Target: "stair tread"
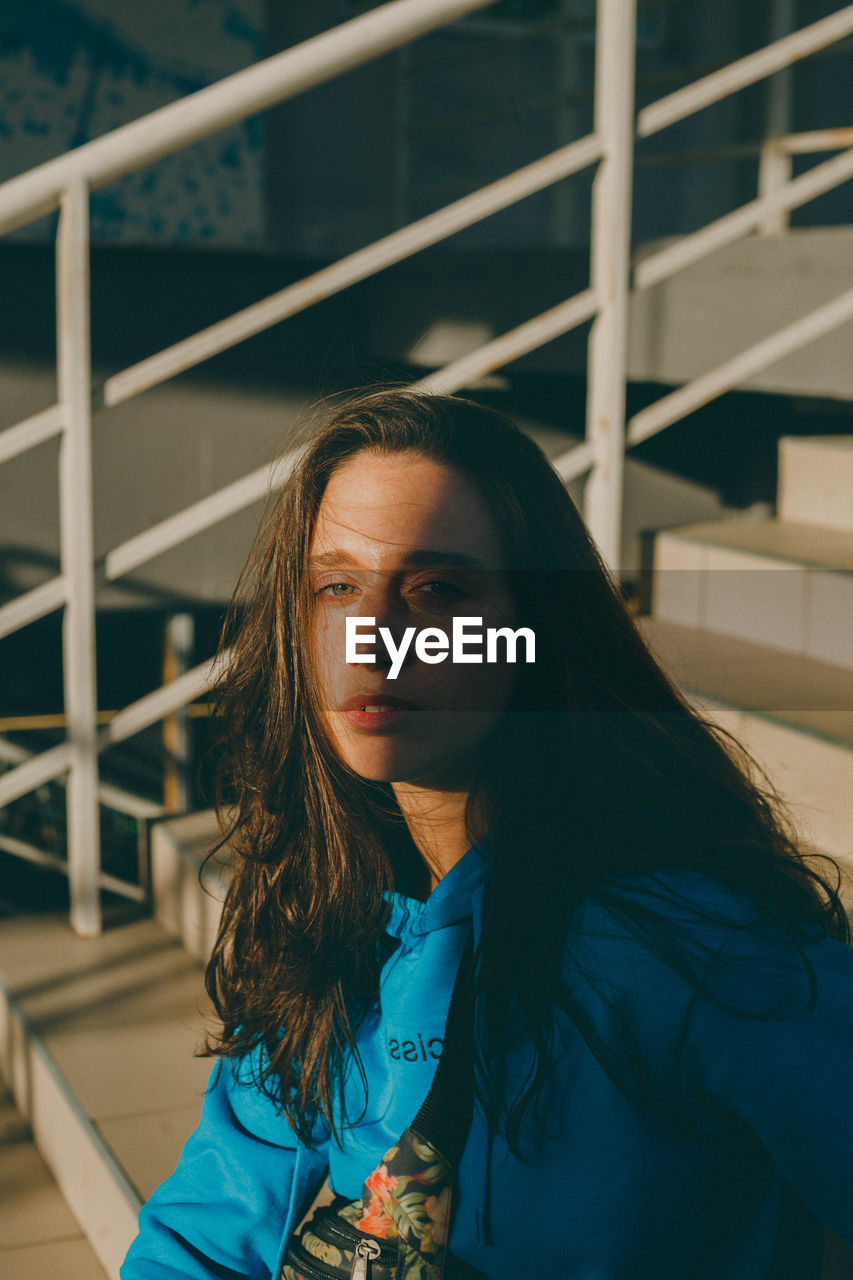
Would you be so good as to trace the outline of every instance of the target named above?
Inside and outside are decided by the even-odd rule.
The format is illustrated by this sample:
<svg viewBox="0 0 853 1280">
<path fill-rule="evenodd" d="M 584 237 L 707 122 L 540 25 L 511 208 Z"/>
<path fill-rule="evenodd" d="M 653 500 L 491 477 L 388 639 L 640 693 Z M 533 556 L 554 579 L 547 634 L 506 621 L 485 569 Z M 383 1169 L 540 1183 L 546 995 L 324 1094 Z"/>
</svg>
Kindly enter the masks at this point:
<svg viewBox="0 0 853 1280">
<path fill-rule="evenodd" d="M 16 1280 L 40 1280 L 45 1275 L 61 1275 L 64 1280 L 104 1280 L 105 1273 L 38 1151 L 25 1121 L 8 1095 L 0 1098 L 0 1194 L 0 1255 L 4 1274 L 14 1275 Z"/>
<path fill-rule="evenodd" d="M 786 447 L 803 448 L 807 449 L 814 445 L 819 448 L 853 452 L 853 435 L 826 434 L 824 435 L 787 436 L 780 437 L 780 445 Z"/>
<path fill-rule="evenodd" d="M 642 632 L 656 657 L 673 680 L 684 689 L 775 720 L 853 749 L 853 671 L 778 649 L 774 649 L 723 634 L 648 617 L 639 619 Z"/>
<path fill-rule="evenodd" d="M 51 1058 L 77 1111 L 82 1112 L 108 1149 L 120 1171 L 142 1200 L 172 1169 L 181 1147 L 196 1122 L 211 1063 L 195 1055 L 207 1031 L 215 1025 L 199 968 L 179 945 L 150 919 L 126 924 L 95 939 L 76 938 L 64 917 L 40 915 L 6 920 L 0 926 L 0 979 Z"/>
<path fill-rule="evenodd" d="M 853 573 L 853 534 L 847 531 L 769 518 L 761 520 L 731 520 L 702 522 L 664 531 L 665 536 L 758 555 L 793 564 Z"/>
</svg>

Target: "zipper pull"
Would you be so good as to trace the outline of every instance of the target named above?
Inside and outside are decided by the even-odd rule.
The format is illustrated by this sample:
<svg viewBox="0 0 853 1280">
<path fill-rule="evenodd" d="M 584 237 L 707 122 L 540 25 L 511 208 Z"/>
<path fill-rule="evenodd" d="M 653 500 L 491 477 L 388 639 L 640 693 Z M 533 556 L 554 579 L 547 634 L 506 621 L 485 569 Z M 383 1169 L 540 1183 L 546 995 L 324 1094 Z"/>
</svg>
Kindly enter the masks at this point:
<svg viewBox="0 0 853 1280">
<path fill-rule="evenodd" d="M 374 1240 L 360 1240 L 356 1247 L 353 1266 L 351 1273 L 351 1280 L 367 1280 L 368 1274 L 368 1260 L 374 1260 L 380 1256 L 381 1249 Z"/>
</svg>

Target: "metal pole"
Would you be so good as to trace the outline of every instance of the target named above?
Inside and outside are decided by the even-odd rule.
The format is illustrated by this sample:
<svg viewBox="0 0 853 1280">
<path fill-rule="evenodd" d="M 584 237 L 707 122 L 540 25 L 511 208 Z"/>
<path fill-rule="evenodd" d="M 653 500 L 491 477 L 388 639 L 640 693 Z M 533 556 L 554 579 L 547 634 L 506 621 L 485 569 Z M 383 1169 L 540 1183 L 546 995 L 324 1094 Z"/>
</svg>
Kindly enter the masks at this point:
<svg viewBox="0 0 853 1280">
<path fill-rule="evenodd" d="M 163 722 L 163 743 L 166 755 L 163 804 L 168 813 L 184 813 L 190 806 L 190 785 L 191 751 L 190 729 L 186 705 L 176 708 Z M 177 613 L 167 617 L 164 634 L 163 685 L 167 685 L 187 672 L 191 666 L 195 632 L 193 615 L 186 613 Z"/>
<path fill-rule="evenodd" d="M 774 140 L 790 134 L 792 130 L 792 97 L 793 93 L 792 68 L 788 66 L 772 75 L 767 82 L 766 119 L 765 131 L 766 145 L 762 150 L 759 169 L 758 193 L 760 197 L 771 194 L 786 184 L 792 174 L 792 159 L 787 153 L 772 144 Z M 774 42 L 788 35 L 794 30 L 796 21 L 796 0 L 771 0 L 770 40 Z M 788 231 L 790 216 L 788 210 L 780 210 L 762 221 L 758 228 L 761 234 L 782 234 Z"/>
<path fill-rule="evenodd" d="M 578 91 L 581 74 L 581 63 L 577 32 L 571 21 L 574 13 L 573 0 L 561 0 L 558 11 L 562 19 L 557 35 L 557 90 L 560 101 L 555 117 L 555 141 L 557 146 L 565 145 L 573 140 L 579 132 L 579 111 L 572 97 Z M 554 244 L 568 247 L 578 235 L 579 230 L 576 219 L 577 195 L 575 187 L 564 180 L 554 187 L 552 211 Z"/>
<path fill-rule="evenodd" d="M 65 422 L 60 448 L 60 523 L 62 572 L 69 589 L 63 624 L 64 697 L 71 762 L 67 790 L 68 862 L 72 928 L 83 936 L 97 936 L 101 931 L 99 884 L 100 858 L 97 744 L 97 711 L 95 657 L 95 606 L 91 440 L 91 379 L 89 293 L 89 191 L 84 181 L 76 180 L 62 193 L 57 241 L 57 352 L 59 399 Z"/>
<path fill-rule="evenodd" d="M 791 178 L 793 170 L 792 157 L 770 136 L 763 146 L 760 154 L 758 180 L 758 199 L 770 198 L 785 187 Z M 786 233 L 790 226 L 790 211 L 786 208 L 778 208 L 760 221 L 757 228 L 760 235 L 777 235 Z"/>
<path fill-rule="evenodd" d="M 589 340 L 587 422 L 587 440 L 591 446 L 594 462 L 584 496 L 584 514 L 591 533 L 606 564 L 615 574 L 619 569 L 624 453 L 628 304 L 630 258 L 634 91 L 635 0 L 599 0 L 596 38 L 595 133 L 601 141 L 604 153 L 593 184 L 591 261 L 591 285 L 599 306 Z"/>
</svg>

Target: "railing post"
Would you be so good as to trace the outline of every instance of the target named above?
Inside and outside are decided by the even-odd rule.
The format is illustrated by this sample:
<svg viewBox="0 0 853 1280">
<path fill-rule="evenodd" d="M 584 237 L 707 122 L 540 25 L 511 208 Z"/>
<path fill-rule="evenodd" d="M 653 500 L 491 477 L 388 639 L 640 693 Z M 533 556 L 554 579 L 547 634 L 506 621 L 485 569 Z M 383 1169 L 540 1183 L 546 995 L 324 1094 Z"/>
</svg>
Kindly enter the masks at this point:
<svg viewBox="0 0 853 1280">
<path fill-rule="evenodd" d="M 781 189 L 790 181 L 793 171 L 792 159 L 777 139 L 770 137 L 762 145 L 759 162 L 758 193 L 759 198 L 771 196 Z M 777 235 L 786 233 L 790 226 L 790 210 L 780 210 L 763 218 L 757 228 L 760 235 Z"/>
<path fill-rule="evenodd" d="M 89 268 L 89 190 L 82 180 L 71 182 L 62 195 L 57 240 L 57 355 L 59 402 L 65 419 L 60 448 L 60 524 L 62 571 L 69 588 L 63 622 L 64 697 L 71 757 L 67 791 L 68 865 L 72 928 L 82 936 L 95 936 L 102 930 L 99 888 L 100 855 L 95 648 L 95 605 L 91 429 L 90 291 Z"/>
<path fill-rule="evenodd" d="M 772 194 L 789 180 L 793 172 L 792 158 L 774 141 L 792 132 L 792 67 L 788 66 L 772 75 L 767 82 L 765 134 L 766 140 L 761 152 L 758 185 L 758 193 L 761 197 Z M 796 26 L 796 0 L 771 0 L 770 41 L 776 41 L 792 33 Z M 786 209 L 764 219 L 757 229 L 761 235 L 783 234 L 789 230 L 791 216 Z"/>
<path fill-rule="evenodd" d="M 163 805 L 168 813 L 181 813 L 186 811 L 190 804 L 191 738 L 187 707 L 183 705 L 163 720 L 163 743 L 165 754 Z M 163 685 L 167 685 L 186 673 L 191 668 L 195 634 L 194 619 L 190 613 L 171 614 L 166 621 L 164 631 L 163 670 Z"/>
<path fill-rule="evenodd" d="M 595 89 L 595 130 L 604 150 L 592 188 L 591 284 L 599 306 L 589 339 L 587 421 L 587 440 L 592 447 L 593 463 L 584 498 L 585 518 L 603 559 L 615 574 L 620 562 L 622 496 L 625 438 L 625 386 L 626 382 L 634 122 L 634 85 L 636 10 L 635 0 L 598 0 L 597 13 Z"/>
</svg>

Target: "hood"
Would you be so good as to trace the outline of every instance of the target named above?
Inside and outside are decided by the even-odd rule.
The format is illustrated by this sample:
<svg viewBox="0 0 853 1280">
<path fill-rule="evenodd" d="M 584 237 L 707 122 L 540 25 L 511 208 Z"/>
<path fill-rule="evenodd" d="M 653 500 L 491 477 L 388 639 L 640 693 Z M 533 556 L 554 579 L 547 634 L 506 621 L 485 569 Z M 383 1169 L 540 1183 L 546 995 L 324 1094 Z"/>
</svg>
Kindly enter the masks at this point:
<svg viewBox="0 0 853 1280">
<path fill-rule="evenodd" d="M 422 901 L 395 892 L 389 895 L 391 909 L 386 931 L 400 940 L 404 946 L 412 940 L 433 932 L 472 920 L 475 900 L 480 900 L 488 858 L 488 837 L 471 847 L 441 880 L 426 900 Z"/>
</svg>

